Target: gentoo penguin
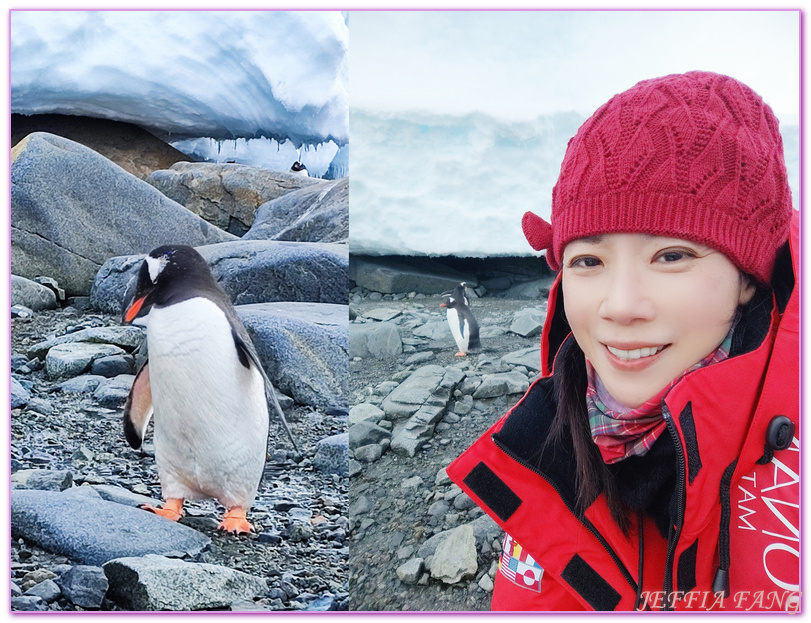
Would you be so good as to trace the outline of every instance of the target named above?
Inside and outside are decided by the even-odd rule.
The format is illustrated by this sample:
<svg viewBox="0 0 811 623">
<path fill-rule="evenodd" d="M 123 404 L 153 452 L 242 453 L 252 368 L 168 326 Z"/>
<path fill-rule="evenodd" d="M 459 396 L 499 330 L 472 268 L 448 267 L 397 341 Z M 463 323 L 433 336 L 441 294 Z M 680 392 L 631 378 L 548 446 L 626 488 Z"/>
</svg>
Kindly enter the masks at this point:
<svg viewBox="0 0 811 623">
<path fill-rule="evenodd" d="M 466 356 L 469 351 L 479 347 L 479 328 L 476 320 L 468 306 L 464 282 L 457 286 L 454 290 L 440 306 L 446 308 L 447 320 L 458 348 L 457 357 Z"/>
<path fill-rule="evenodd" d="M 184 499 L 216 498 L 227 510 L 218 528 L 228 532 L 247 533 L 254 531 L 246 516 L 256 495 L 264 467 L 268 432 L 268 398 L 273 404 L 292 440 L 292 435 L 252 343 L 229 298 L 216 281 L 203 257 L 190 246 L 169 245 L 156 248 L 146 257 L 124 298 L 122 323 L 146 326 L 148 359 L 136 376 L 124 410 L 124 433 L 131 447 L 140 448 L 150 419 L 154 413 L 154 448 L 164 502 L 163 508 L 141 507 L 175 521 L 182 516 Z"/>
<path fill-rule="evenodd" d="M 469 307 L 470 304 L 466 289 L 467 284 L 466 282 L 462 282 L 456 286 L 453 291 L 447 291 L 442 293 L 441 296 L 451 296 L 457 300 L 459 300 L 463 302 L 465 306 Z"/>
<path fill-rule="evenodd" d="M 305 165 L 304 165 L 299 161 L 295 161 L 291 167 L 290 172 L 299 175 L 305 176 L 309 176 L 308 170 Z"/>
</svg>

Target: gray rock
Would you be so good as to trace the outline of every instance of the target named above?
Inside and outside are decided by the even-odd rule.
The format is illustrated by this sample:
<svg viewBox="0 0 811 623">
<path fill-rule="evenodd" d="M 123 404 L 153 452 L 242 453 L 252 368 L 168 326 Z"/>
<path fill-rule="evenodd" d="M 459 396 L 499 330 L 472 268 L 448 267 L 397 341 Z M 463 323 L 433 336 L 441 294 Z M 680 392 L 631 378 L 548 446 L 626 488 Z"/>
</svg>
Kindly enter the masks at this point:
<svg viewBox="0 0 811 623">
<path fill-rule="evenodd" d="M 549 296 L 549 291 L 554 281 L 554 276 L 550 276 L 542 279 L 518 284 L 505 291 L 503 295 L 507 298 L 516 299 L 524 298 L 534 300 L 540 300 L 545 299 Z"/>
<path fill-rule="evenodd" d="M 293 398 L 297 403 L 321 409 L 348 404 L 348 375 L 347 364 L 348 342 L 346 305 L 306 303 L 266 303 L 268 304 L 244 305 L 235 308 L 253 341 L 260 359 L 270 379 L 279 390 Z"/>
<path fill-rule="evenodd" d="M 447 290 L 451 290 L 462 281 L 469 283 L 471 288 L 475 288 L 477 283 L 476 276 L 457 272 L 438 263 L 422 258 L 418 266 L 405 260 L 387 261 L 367 257 L 355 256 L 350 267 L 350 279 L 358 285 L 377 292 L 386 293 L 402 293 L 415 292 L 428 295 L 437 294 Z"/>
<path fill-rule="evenodd" d="M 486 572 L 480 579 L 477 584 L 479 588 L 488 593 L 493 591 L 494 587 L 494 582 Z"/>
<path fill-rule="evenodd" d="M 419 476 L 416 475 L 406 479 L 401 482 L 401 488 L 406 489 L 417 489 L 421 488 L 424 483 L 423 479 Z"/>
<path fill-rule="evenodd" d="M 328 474 L 336 474 L 344 477 L 348 477 L 349 437 L 348 433 L 341 433 L 319 440 L 316 445 L 316 453 L 312 463 L 321 471 Z"/>
<path fill-rule="evenodd" d="M 210 540 L 205 536 L 181 524 L 169 521 L 155 514 L 120 504 L 90 497 L 82 497 L 49 491 L 11 490 L 11 530 L 13 538 L 24 538 L 52 552 L 64 555 L 83 564 L 98 565 L 114 558 L 129 556 L 140 556 L 151 553 L 161 554 L 174 551 L 188 552 L 193 557 L 209 546 Z"/>
<path fill-rule="evenodd" d="M 371 463 L 380 459 L 384 449 L 378 444 L 369 444 L 367 445 L 361 446 L 355 449 L 354 452 L 355 459 L 363 463 Z"/>
<path fill-rule="evenodd" d="M 404 425 L 395 429 L 391 443 L 391 450 L 405 456 L 414 457 L 423 444 L 433 436 L 436 423 L 440 421 L 445 411 L 446 406 L 423 404 L 409 419 Z"/>
<path fill-rule="evenodd" d="M 104 571 L 109 581 L 109 596 L 131 610 L 146 611 L 168 610 L 173 611 L 187 611 L 223 608 L 238 600 L 264 596 L 267 592 L 267 583 L 263 579 L 226 567 L 204 563 L 195 563 L 153 555 L 146 555 L 142 557 L 123 557 L 104 563 Z"/>
<path fill-rule="evenodd" d="M 379 321 L 389 321 L 396 317 L 401 315 L 402 311 L 398 309 L 383 307 L 385 308 L 377 308 L 363 312 L 363 317 Z"/>
<path fill-rule="evenodd" d="M 411 417 L 424 405 L 446 408 L 451 397 L 454 388 L 464 378 L 464 372 L 456 368 L 446 368 L 436 365 L 426 365 L 417 369 L 402 383 L 385 398 L 381 406 L 387 417 L 397 420 Z"/>
<path fill-rule="evenodd" d="M 348 430 L 349 442 L 349 447 L 354 450 L 365 445 L 376 444 L 385 439 L 387 439 L 391 436 L 391 432 L 369 421 L 362 421 L 350 426 Z"/>
<path fill-rule="evenodd" d="M 481 545 L 485 542 L 491 542 L 495 539 L 503 534 L 501 528 L 486 514 L 465 525 L 471 526 L 476 543 Z M 434 535 L 421 544 L 418 551 L 418 556 L 425 559 L 434 555 L 438 547 L 449 535 L 449 531 L 445 531 Z"/>
<path fill-rule="evenodd" d="M 490 398 L 519 393 L 523 393 L 529 388 L 529 381 L 525 376 L 517 372 L 508 372 L 485 375 L 480 384 L 473 394 L 473 399 Z"/>
<path fill-rule="evenodd" d="M 78 448 L 72 453 L 71 458 L 74 461 L 92 461 L 95 454 L 90 449 L 85 446 L 80 446 L 82 447 Z"/>
<path fill-rule="evenodd" d="M 449 509 L 448 503 L 444 500 L 437 500 L 430 505 L 427 510 L 428 515 L 435 517 L 441 517 L 445 515 Z"/>
<path fill-rule="evenodd" d="M 131 374 L 122 374 L 107 380 L 99 384 L 93 395 L 97 402 L 104 407 L 112 408 L 116 408 L 124 405 L 134 382 L 135 376 Z"/>
<path fill-rule="evenodd" d="M 16 318 L 23 319 L 27 321 L 31 320 L 35 316 L 34 311 L 27 307 L 20 305 L 13 305 L 10 310 L 11 314 L 11 318 Z"/>
<path fill-rule="evenodd" d="M 98 566 L 82 565 L 77 565 L 57 578 L 56 582 L 65 596 L 76 605 L 88 609 L 99 609 L 108 590 L 108 581 L 102 568 Z"/>
<path fill-rule="evenodd" d="M 69 379 L 57 385 L 60 391 L 67 393 L 93 393 L 97 389 L 101 382 L 106 381 L 105 377 L 87 374 Z"/>
<path fill-rule="evenodd" d="M 91 363 L 90 374 L 110 378 L 123 374 L 133 375 L 135 371 L 135 358 L 131 355 L 113 355 L 96 359 Z"/>
<path fill-rule="evenodd" d="M 45 274 L 57 280 L 69 296 L 89 294 L 96 272 L 110 256 L 150 252 L 153 248 L 168 243 L 198 245 L 209 244 L 234 239 L 232 235 L 212 226 L 177 203 L 170 200 L 154 188 L 83 145 L 51 134 L 35 132 L 20 141 L 11 152 L 11 269 L 14 274 L 30 278 Z"/>
<path fill-rule="evenodd" d="M 351 518 L 357 515 L 368 513 L 373 510 L 373 504 L 366 495 L 361 495 L 356 498 L 354 502 L 350 505 L 348 513 Z"/>
<path fill-rule="evenodd" d="M 255 220 L 250 230 L 243 236 L 243 240 L 293 240 L 313 242 L 348 242 L 349 234 L 349 180 L 345 177 L 333 182 L 321 182 L 293 191 L 260 206 L 256 212 Z"/>
<path fill-rule="evenodd" d="M 475 502 L 466 494 L 466 493 L 462 492 L 455 496 L 453 503 L 453 507 L 458 510 L 468 510 L 476 506 Z"/>
<path fill-rule="evenodd" d="M 51 603 L 57 599 L 63 593 L 57 583 L 49 579 L 35 585 L 26 591 L 24 595 L 39 597 L 46 603 Z"/>
<path fill-rule="evenodd" d="M 199 247 L 198 250 L 211 266 L 214 276 L 236 305 L 289 301 L 296 302 L 329 303 L 346 306 L 348 302 L 348 276 L 349 258 L 347 246 L 333 243 L 253 241 L 242 241 Z"/>
<path fill-rule="evenodd" d="M 246 233 L 255 222 L 255 215 L 259 206 L 271 200 L 311 186 L 321 189 L 326 183 L 314 178 L 299 176 L 238 164 L 232 164 L 179 162 L 172 165 L 170 169 L 155 171 L 146 177 L 146 181 L 168 197 L 219 228 L 240 236 Z"/>
<path fill-rule="evenodd" d="M 509 331 L 525 337 L 531 337 L 538 334 L 542 331 L 546 314 L 542 311 L 536 308 L 525 308 L 515 313 Z"/>
<path fill-rule="evenodd" d="M 351 425 L 363 421 L 368 421 L 373 423 L 377 423 L 384 418 L 385 414 L 381 409 L 374 405 L 369 403 L 361 403 L 350 408 L 349 415 L 349 424 Z"/>
<path fill-rule="evenodd" d="M 137 348 L 143 343 L 146 334 L 144 328 L 133 326 L 115 326 L 111 327 L 94 327 L 77 331 L 37 343 L 29 347 L 26 354 L 30 358 L 44 359 L 51 348 L 58 345 L 76 343 L 104 344 L 117 346 L 125 351 L 132 351 Z M 120 307 L 116 312 L 120 311 Z"/>
<path fill-rule="evenodd" d="M 92 489 L 98 493 L 100 498 L 115 503 L 136 507 L 143 504 L 158 505 L 157 501 L 147 496 L 132 492 L 120 486 L 101 484 L 103 485 L 92 485 Z"/>
<path fill-rule="evenodd" d="M 358 462 L 353 459 L 349 459 L 349 477 L 352 478 L 362 473 L 363 471 L 363 466 Z"/>
<path fill-rule="evenodd" d="M 235 305 L 290 301 L 339 304 L 346 305 L 348 301 L 348 250 L 346 245 L 323 243 L 259 241 L 239 241 L 195 247 L 206 260 L 215 278 Z M 140 268 L 144 256 L 111 257 L 99 271 L 95 278 L 90 296 L 93 308 L 110 313 L 119 313 L 128 284 Z"/>
<path fill-rule="evenodd" d="M 30 489 L 54 491 L 62 491 L 71 487 L 73 482 L 73 476 L 71 472 L 66 470 L 36 469 L 22 469 L 11 474 L 11 479 L 12 487 L 22 489 Z"/>
<path fill-rule="evenodd" d="M 34 411 L 38 413 L 47 415 L 53 412 L 53 404 L 49 400 L 41 398 L 31 398 L 26 405 L 26 411 Z"/>
<path fill-rule="evenodd" d="M 404 362 L 405 365 L 412 365 L 421 364 L 431 360 L 435 357 L 433 352 L 428 351 L 426 352 L 419 352 L 412 355 L 407 358 Z"/>
<path fill-rule="evenodd" d="M 413 334 L 418 337 L 424 337 L 434 341 L 441 342 L 453 343 L 453 338 L 448 324 L 446 320 L 430 321 L 414 329 Z"/>
<path fill-rule="evenodd" d="M 449 484 L 452 482 L 448 476 L 445 468 L 441 468 L 437 473 L 435 477 L 435 486 L 439 487 L 440 486 L 444 486 Z"/>
<path fill-rule="evenodd" d="M 15 409 L 24 406 L 31 398 L 30 394 L 13 375 L 10 380 L 10 408 Z"/>
<path fill-rule="evenodd" d="M 48 610 L 48 606 L 41 597 L 33 595 L 22 595 L 20 596 L 12 597 L 10 603 L 10 607 L 12 611 L 44 611 Z"/>
<path fill-rule="evenodd" d="M 65 302 L 66 297 L 64 289 L 60 288 L 57 281 L 52 278 L 44 276 L 38 276 L 33 280 L 37 283 L 51 290 L 55 294 L 57 302 Z"/>
<path fill-rule="evenodd" d="M 477 563 L 476 542 L 471 525 L 465 524 L 449 531 L 447 536 L 443 542 L 439 544 L 431 560 L 430 569 L 431 576 L 447 584 L 453 584 L 463 579 L 475 576 L 477 569 Z"/>
<path fill-rule="evenodd" d="M 420 558 L 413 558 L 396 568 L 396 574 L 399 580 L 406 584 L 416 584 L 424 570 L 424 560 Z"/>
<path fill-rule="evenodd" d="M 515 366 L 521 366 L 539 372 L 541 369 L 541 363 L 540 346 L 535 347 L 531 347 L 512 352 L 502 357 L 503 363 Z"/>
<path fill-rule="evenodd" d="M 108 344 L 97 344 L 80 342 L 60 344 L 51 348 L 46 355 L 45 362 L 46 373 L 49 379 L 56 380 L 77 376 L 89 370 L 93 361 L 99 358 L 111 355 L 125 354 L 121 348 Z"/>
<path fill-rule="evenodd" d="M 10 281 L 10 301 L 12 306 L 20 305 L 35 311 L 39 311 L 47 309 L 55 309 L 57 306 L 57 299 L 55 293 L 48 288 L 29 279 L 16 275 L 12 274 Z"/>
<path fill-rule="evenodd" d="M 380 359 L 390 359 L 399 356 L 403 351 L 403 345 L 399 329 L 396 324 L 388 322 L 380 323 L 350 323 L 349 328 L 349 358 L 359 357 L 363 358 L 370 357 Z"/>
</svg>

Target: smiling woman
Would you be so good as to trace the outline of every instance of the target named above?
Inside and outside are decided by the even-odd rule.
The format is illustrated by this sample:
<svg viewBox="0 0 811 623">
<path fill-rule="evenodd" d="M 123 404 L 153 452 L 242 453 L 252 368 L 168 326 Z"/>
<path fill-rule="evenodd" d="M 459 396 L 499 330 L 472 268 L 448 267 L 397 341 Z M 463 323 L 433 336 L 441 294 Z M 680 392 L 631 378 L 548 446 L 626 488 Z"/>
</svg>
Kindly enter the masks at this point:
<svg viewBox="0 0 811 623">
<path fill-rule="evenodd" d="M 552 289 L 542 339 L 542 373 L 520 402 L 447 469 L 447 473 L 507 531 L 492 601 L 496 610 L 761 609 L 797 610 L 799 606 L 799 296 L 795 281 L 799 240 L 798 212 L 792 209 L 777 119 L 756 93 L 732 78 L 705 71 L 647 80 L 611 99 L 586 121 L 569 144 L 553 194 L 551 225 L 532 213 L 524 214 L 523 229 L 529 242 L 559 274 Z"/>
</svg>

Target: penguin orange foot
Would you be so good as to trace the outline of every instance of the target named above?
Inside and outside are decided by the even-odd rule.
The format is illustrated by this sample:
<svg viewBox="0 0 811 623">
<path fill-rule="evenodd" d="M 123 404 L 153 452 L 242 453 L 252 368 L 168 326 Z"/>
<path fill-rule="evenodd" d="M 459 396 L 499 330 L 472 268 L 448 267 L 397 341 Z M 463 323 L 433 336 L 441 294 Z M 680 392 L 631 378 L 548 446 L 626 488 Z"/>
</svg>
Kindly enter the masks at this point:
<svg viewBox="0 0 811 623">
<path fill-rule="evenodd" d="M 463 352 L 464 351 L 460 351 L 455 354 L 456 357 L 463 357 L 467 356 L 467 353 Z"/>
<path fill-rule="evenodd" d="M 141 505 L 140 508 L 159 515 L 172 521 L 178 521 L 183 515 L 183 500 L 178 498 L 168 498 L 162 508 L 157 508 L 147 504 Z"/>
<path fill-rule="evenodd" d="M 223 518 L 222 522 L 218 525 L 218 529 L 229 533 L 242 534 L 249 534 L 254 532 L 255 530 L 251 523 L 248 522 L 246 516 L 246 510 L 240 507 L 233 507 L 228 509 Z"/>
</svg>

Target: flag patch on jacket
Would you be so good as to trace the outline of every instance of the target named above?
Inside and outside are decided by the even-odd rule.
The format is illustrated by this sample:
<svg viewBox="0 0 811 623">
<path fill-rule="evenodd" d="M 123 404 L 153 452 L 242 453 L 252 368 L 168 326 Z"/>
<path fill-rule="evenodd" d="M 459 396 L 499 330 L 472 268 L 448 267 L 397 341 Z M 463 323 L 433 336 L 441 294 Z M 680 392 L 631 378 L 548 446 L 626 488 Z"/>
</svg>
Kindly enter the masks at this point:
<svg viewBox="0 0 811 623">
<path fill-rule="evenodd" d="M 543 568 L 507 533 L 504 540 L 502 552 L 499 563 L 499 568 L 502 574 L 515 584 L 540 593 Z"/>
</svg>

